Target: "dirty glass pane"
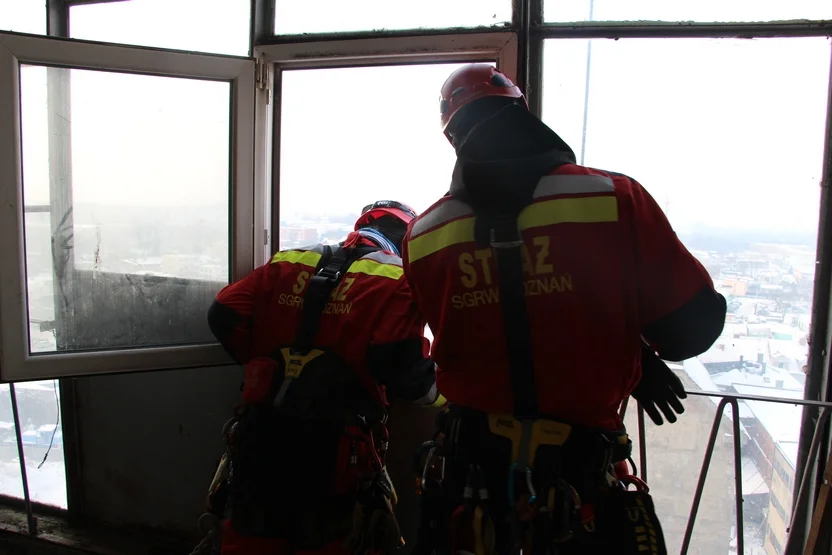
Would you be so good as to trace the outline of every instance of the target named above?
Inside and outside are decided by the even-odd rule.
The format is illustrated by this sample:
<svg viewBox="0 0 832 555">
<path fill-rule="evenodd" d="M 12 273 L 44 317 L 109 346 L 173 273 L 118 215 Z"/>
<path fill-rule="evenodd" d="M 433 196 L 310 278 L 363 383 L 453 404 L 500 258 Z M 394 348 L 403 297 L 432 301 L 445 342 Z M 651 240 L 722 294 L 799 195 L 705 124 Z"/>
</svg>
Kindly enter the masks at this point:
<svg viewBox="0 0 832 555">
<path fill-rule="evenodd" d="M 70 33 L 72 38 L 124 44 L 244 56 L 248 56 L 250 31 L 250 2 L 246 0 L 133 0 L 70 6 Z"/>
<path fill-rule="evenodd" d="M 346 2 L 341 0 L 276 0 L 275 34 L 327 33 L 431 28 L 435 29 L 485 27 L 508 25 L 511 20 L 511 0 L 455 0 L 451 1 L 435 0 L 416 1 L 412 0 L 363 0 Z"/>
<path fill-rule="evenodd" d="M 626 174 L 639 181 L 663 209 L 681 240 L 703 264 L 728 303 L 727 322 L 722 334 L 708 351 L 693 359 L 671 365 L 690 390 L 793 399 L 803 399 L 808 348 L 807 341 L 812 304 L 824 128 L 829 80 L 830 43 L 828 38 L 742 41 L 699 39 L 547 40 L 544 52 L 543 119 L 573 148 L 579 163 Z M 802 409 L 796 405 L 751 401 L 741 403 L 746 553 L 776 553 L 785 543 Z M 717 397 L 688 397 L 687 411 L 678 425 L 657 427 L 647 423 L 648 478 L 674 553 L 678 552 Z M 732 528 L 733 478 L 730 419 L 724 418 L 716 449 L 727 458 L 725 463 L 713 462 L 690 553 L 736 553 L 736 530 Z"/>
<path fill-rule="evenodd" d="M 280 175 L 280 250 L 322 242 L 333 244 L 340 241 L 351 231 L 363 206 L 378 200 L 396 200 L 409 205 L 419 214 L 447 192 L 455 159 L 454 150 L 441 131 L 439 123 L 438 92 L 443 82 L 460 64 L 417 65 L 301 70 L 285 71 L 282 78 L 281 154 Z M 395 94 L 368 95 L 367 91 L 388 89 L 391 83 L 406 83 L 408 87 L 398 87 Z M 327 125 L 327 133 L 320 133 L 321 125 Z"/>
<path fill-rule="evenodd" d="M 209 342 L 213 339 L 202 317 L 217 291 L 229 281 L 229 159 L 230 83 L 80 70 L 22 66 L 21 86 L 27 289 L 32 353 Z"/>
<path fill-rule="evenodd" d="M 46 0 L 0 0 L 0 32 L 5 31 L 9 31 L 34 34 L 46 34 Z"/>
<path fill-rule="evenodd" d="M 751 22 L 805 19 L 819 20 L 832 18 L 832 4 L 826 0 L 679 0 L 672 1 L 661 0 L 544 0 L 544 20 L 548 22 L 633 21 Z"/>
</svg>

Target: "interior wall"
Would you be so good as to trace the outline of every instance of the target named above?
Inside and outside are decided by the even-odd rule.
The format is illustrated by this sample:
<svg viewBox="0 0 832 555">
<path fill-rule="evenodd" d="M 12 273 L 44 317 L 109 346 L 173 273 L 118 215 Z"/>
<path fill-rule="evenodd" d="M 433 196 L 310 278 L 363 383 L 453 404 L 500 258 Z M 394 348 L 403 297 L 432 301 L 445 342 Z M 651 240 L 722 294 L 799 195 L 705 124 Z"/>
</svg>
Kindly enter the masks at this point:
<svg viewBox="0 0 832 555">
<path fill-rule="evenodd" d="M 176 371 L 91 377 L 77 380 L 78 412 L 85 513 L 89 517 L 112 524 L 156 528 L 161 532 L 195 534 L 197 520 L 203 509 L 206 491 L 223 448 L 221 429 L 238 401 L 242 372 L 237 366 Z"/>
</svg>

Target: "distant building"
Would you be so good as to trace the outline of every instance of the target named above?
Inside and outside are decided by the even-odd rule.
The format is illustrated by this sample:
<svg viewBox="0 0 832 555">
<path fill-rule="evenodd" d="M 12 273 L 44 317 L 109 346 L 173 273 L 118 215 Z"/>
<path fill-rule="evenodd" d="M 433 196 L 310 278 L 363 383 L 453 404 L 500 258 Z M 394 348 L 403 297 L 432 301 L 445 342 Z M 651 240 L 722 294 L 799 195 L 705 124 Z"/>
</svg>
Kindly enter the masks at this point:
<svg viewBox="0 0 832 555">
<path fill-rule="evenodd" d="M 749 279 L 741 277 L 725 277 L 715 282 L 715 286 L 720 293 L 735 296 L 746 296 L 748 292 Z"/>
<path fill-rule="evenodd" d="M 774 454 L 774 471 L 772 476 L 771 485 L 770 505 L 765 538 L 765 548 L 768 555 L 783 555 L 792 508 L 792 493 L 794 489 L 794 482 L 798 445 L 797 441 L 782 441 L 777 443 L 777 448 Z"/>
<path fill-rule="evenodd" d="M 296 226 L 280 227 L 280 240 L 281 244 L 285 243 L 293 243 L 299 245 L 308 245 L 317 243 L 319 234 L 317 228 Z"/>
</svg>

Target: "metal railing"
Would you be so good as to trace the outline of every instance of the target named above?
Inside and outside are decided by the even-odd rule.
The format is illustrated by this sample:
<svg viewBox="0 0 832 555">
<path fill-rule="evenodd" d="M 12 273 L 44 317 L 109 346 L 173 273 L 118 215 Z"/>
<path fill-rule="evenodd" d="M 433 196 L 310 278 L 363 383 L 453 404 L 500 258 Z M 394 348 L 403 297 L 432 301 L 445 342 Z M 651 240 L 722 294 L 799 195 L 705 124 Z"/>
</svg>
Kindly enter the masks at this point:
<svg viewBox="0 0 832 555">
<path fill-rule="evenodd" d="M 680 555 L 687 555 L 690 546 L 693 530 L 710 466 L 717 437 L 726 406 L 730 405 L 732 410 L 735 500 L 737 555 L 744 555 L 743 499 L 742 490 L 741 434 L 740 423 L 739 401 L 755 401 L 812 407 L 821 409 L 814 432 L 807 459 L 813 467 L 823 436 L 824 425 L 832 412 L 832 402 L 823 402 L 810 400 L 735 394 L 722 392 L 702 391 L 687 391 L 688 396 L 718 397 L 722 400 L 718 403 L 696 487 L 681 548 Z M 792 553 L 794 538 L 792 533 L 795 515 L 810 488 L 812 472 L 807 468 L 802 477 L 791 511 L 784 553 Z M 647 452 L 646 431 L 643 408 L 638 406 L 638 430 L 641 478 L 647 481 Z M 622 420 L 626 412 L 626 402 L 621 411 Z"/>
</svg>

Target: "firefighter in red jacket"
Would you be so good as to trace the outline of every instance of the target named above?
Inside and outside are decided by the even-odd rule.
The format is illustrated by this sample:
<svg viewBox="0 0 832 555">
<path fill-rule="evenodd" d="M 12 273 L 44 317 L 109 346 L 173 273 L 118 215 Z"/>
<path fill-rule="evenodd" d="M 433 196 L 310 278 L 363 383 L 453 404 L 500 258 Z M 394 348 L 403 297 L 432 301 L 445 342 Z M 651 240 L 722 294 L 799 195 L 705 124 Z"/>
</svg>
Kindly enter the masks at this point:
<svg viewBox="0 0 832 555">
<path fill-rule="evenodd" d="M 624 175 L 577 165 L 572 150 L 550 129 L 530 113 L 521 90 L 489 64 L 471 64 L 454 72 L 441 88 L 441 127 L 458 154 L 449 193 L 411 223 L 403 244 L 404 272 L 435 337 L 430 355 L 437 364 L 437 386 L 450 405 L 433 444 L 444 453 L 450 468 L 436 493 L 443 501 L 425 502 L 417 554 L 445 547 L 485 555 L 529 550 L 533 553 L 665 553 L 663 537 L 644 482 L 610 470 L 629 457 L 630 444 L 617 410 L 628 395 L 635 397 L 657 424 L 675 421 L 685 395 L 681 382 L 660 359 L 679 361 L 705 352 L 722 331 L 727 306 L 706 271 L 678 240 L 661 209 L 637 181 Z"/>
<path fill-rule="evenodd" d="M 399 252 L 407 224 L 416 216 L 412 209 L 395 201 L 380 201 L 366 207 L 345 242 L 334 248 L 323 245 L 277 252 L 269 263 L 220 291 L 207 316 L 213 333 L 237 362 L 246 367 L 242 404 L 226 429 L 228 463 L 221 471 L 228 479 L 215 479 L 209 494 L 209 511 L 224 520 L 222 532 L 222 555 L 269 555 L 306 552 L 339 554 L 392 551 L 401 540 L 393 513 L 395 493 L 384 465 L 388 395 L 429 405 L 440 399 L 436 391 L 433 363 L 427 358 L 428 342 L 424 335 L 425 322 L 404 277 Z"/>
</svg>

